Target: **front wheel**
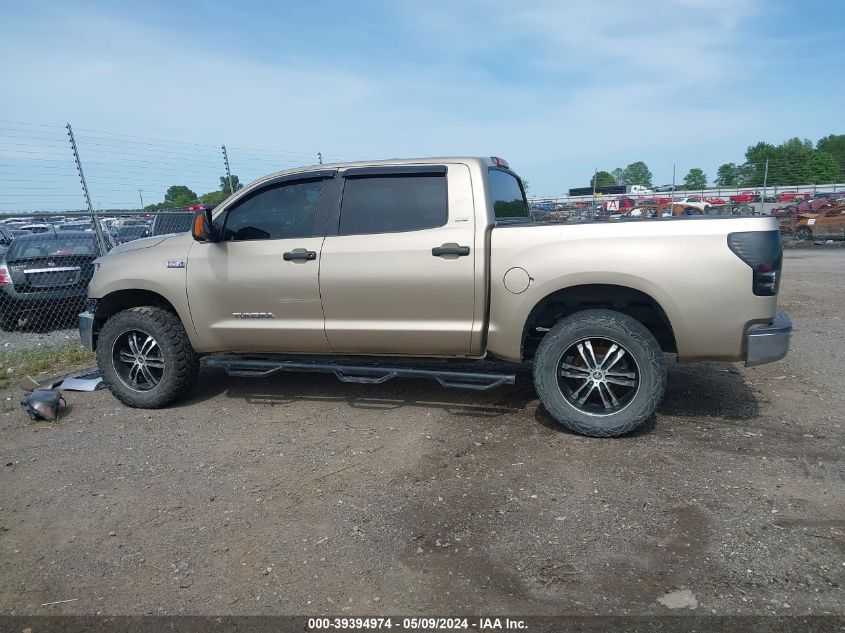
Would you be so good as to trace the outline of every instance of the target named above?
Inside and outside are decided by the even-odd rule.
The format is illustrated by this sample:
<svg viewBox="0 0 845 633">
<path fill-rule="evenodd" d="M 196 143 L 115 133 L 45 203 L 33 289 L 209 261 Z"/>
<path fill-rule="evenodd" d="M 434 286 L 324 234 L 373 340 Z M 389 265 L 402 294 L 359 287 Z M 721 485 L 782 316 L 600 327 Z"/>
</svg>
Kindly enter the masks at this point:
<svg viewBox="0 0 845 633">
<path fill-rule="evenodd" d="M 199 358 L 193 349 L 180 319 L 173 313 L 157 307 L 146 306 L 127 309 L 114 315 L 105 323 L 98 337 L 96 355 L 104 383 L 119 400 L 132 407 L 145 408 L 157 408 L 165 406 L 183 395 L 193 386 L 199 372 Z"/>
<path fill-rule="evenodd" d="M 534 383 L 541 401 L 553 418 L 566 428 L 585 435 L 607 437 L 623 435 L 641 426 L 653 415 L 665 392 L 667 371 L 662 352 L 653 335 L 639 322 L 627 315 L 609 310 L 586 310 L 572 315 L 558 322 L 541 341 L 534 360 Z"/>
</svg>

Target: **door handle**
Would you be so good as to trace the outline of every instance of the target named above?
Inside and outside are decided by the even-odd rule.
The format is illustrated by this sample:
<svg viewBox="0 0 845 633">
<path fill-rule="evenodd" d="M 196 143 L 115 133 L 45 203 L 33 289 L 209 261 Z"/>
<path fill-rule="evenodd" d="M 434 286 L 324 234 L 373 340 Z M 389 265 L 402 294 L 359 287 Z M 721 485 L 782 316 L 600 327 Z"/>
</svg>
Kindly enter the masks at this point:
<svg viewBox="0 0 845 633">
<path fill-rule="evenodd" d="M 432 256 L 444 256 L 448 255 L 461 256 L 468 256 L 470 253 L 470 246 L 461 246 L 454 244 L 445 244 L 441 246 L 432 248 Z"/>
<path fill-rule="evenodd" d="M 317 255 L 315 251 L 300 250 L 296 251 L 284 252 L 283 257 L 284 261 L 302 260 L 306 261 L 310 261 L 315 260 Z"/>
</svg>

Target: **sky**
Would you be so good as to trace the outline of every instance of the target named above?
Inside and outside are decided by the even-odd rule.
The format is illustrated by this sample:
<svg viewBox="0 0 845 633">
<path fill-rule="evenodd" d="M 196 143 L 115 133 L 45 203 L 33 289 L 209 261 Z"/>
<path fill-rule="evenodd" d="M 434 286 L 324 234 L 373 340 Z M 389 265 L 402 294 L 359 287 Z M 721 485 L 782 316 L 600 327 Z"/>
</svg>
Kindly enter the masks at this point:
<svg viewBox="0 0 845 633">
<path fill-rule="evenodd" d="M 82 202 L 63 126 L 72 122 L 94 202 L 104 207 L 132 205 L 142 192 L 146 203 L 160 201 L 167 184 L 186 184 L 199 193 L 216 188 L 223 167 L 220 145 L 227 144 L 233 171 L 246 181 L 277 169 L 316 162 L 318 150 L 327 160 L 459 155 L 503 156 L 529 183 L 532 196 L 563 195 L 571 187 L 587 185 L 595 168 L 610 170 L 641 159 L 651 167 L 656 185 L 671 182 L 674 164 L 680 180 L 691 167 L 702 167 L 712 181 L 719 163 L 742 162 L 746 147 L 761 140 L 777 143 L 791 137 L 812 138 L 844 132 L 845 2 L 771 0 L 535 1 L 461 0 L 333 2 L 86 2 L 5 0 L 0 11 L 0 52 L 4 68 L 0 96 L 0 183 L 5 179 L 0 210 L 43 205 L 67 209 Z"/>
</svg>

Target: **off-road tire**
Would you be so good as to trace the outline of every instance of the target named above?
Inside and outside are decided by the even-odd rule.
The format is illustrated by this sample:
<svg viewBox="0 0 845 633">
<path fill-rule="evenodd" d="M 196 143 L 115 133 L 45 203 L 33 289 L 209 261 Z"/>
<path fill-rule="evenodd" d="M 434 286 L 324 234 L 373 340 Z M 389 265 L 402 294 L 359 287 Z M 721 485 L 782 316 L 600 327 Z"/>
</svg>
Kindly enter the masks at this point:
<svg viewBox="0 0 845 633">
<path fill-rule="evenodd" d="M 629 433 L 640 427 L 651 418 L 666 392 L 667 368 L 661 348 L 653 336 L 641 323 L 629 316 L 615 311 L 598 309 L 581 311 L 565 318 L 552 327 L 541 341 L 533 362 L 535 388 L 544 407 L 559 424 L 579 434 L 597 437 L 614 437 Z M 558 379 L 561 357 L 575 342 L 588 337 L 607 338 L 616 341 L 634 357 L 639 370 L 639 386 L 635 396 L 625 408 L 609 415 L 591 415 L 578 409 L 564 397 Z"/>
<path fill-rule="evenodd" d="M 145 306 L 131 308 L 117 313 L 108 319 L 101 329 L 97 340 L 96 357 L 105 385 L 118 400 L 131 407 L 142 408 L 161 408 L 173 402 L 188 392 L 196 381 L 199 371 L 199 359 L 178 316 L 167 310 L 157 307 Z M 165 367 L 160 381 L 156 387 L 148 391 L 134 391 L 122 382 L 114 366 L 112 352 L 115 340 L 128 329 L 137 330 L 151 335 L 156 341 L 164 359 Z"/>
<path fill-rule="evenodd" d="M 795 232 L 795 237 L 800 240 L 811 241 L 813 240 L 813 236 L 811 231 L 806 227 L 799 227 Z"/>
</svg>

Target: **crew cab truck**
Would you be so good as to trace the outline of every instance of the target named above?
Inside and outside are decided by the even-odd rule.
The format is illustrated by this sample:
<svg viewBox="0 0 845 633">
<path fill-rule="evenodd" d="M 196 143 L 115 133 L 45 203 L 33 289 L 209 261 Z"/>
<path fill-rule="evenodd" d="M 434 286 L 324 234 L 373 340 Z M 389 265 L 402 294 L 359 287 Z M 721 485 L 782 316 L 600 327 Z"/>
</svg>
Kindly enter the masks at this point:
<svg viewBox="0 0 845 633">
<path fill-rule="evenodd" d="M 201 355 L 232 374 L 266 375 L 280 370 L 327 371 L 349 382 L 380 382 L 396 376 L 431 376 L 446 385 L 481 389 L 514 382 L 515 371 L 482 371 L 481 359 L 499 361 L 505 368 L 531 361 L 537 395 L 550 414 L 565 427 L 590 436 L 615 436 L 634 430 L 651 417 L 665 392 L 667 352 L 684 361 L 704 360 L 741 361 L 754 365 L 778 360 L 787 354 L 791 323 L 776 307 L 782 256 L 777 220 L 768 217 L 716 218 L 702 217 L 571 224 L 531 223 L 521 181 L 500 158 L 435 158 L 324 165 L 279 172 L 252 182 L 216 208 L 197 213 L 191 233 L 153 237 L 121 245 L 98 260 L 85 312 L 79 318 L 82 341 L 95 351 L 105 384 L 119 400 L 132 407 L 161 408 L 188 392 L 197 377 Z"/>
</svg>

